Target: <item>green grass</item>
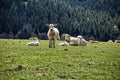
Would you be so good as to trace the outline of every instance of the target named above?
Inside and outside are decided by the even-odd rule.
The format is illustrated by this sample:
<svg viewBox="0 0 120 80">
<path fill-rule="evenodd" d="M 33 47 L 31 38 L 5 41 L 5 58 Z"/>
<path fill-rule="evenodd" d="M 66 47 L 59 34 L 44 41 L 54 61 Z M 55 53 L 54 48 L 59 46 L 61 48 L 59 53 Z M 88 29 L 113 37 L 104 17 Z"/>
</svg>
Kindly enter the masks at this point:
<svg viewBox="0 0 120 80">
<path fill-rule="evenodd" d="M 41 40 L 40 42 L 40 46 L 27 46 L 26 43 L 31 41 L 29 40 L 22 40 L 4 39 L 0 39 L 0 80 L 120 80 L 120 44 L 118 43 L 109 43 L 105 42 L 95 43 L 88 43 L 88 46 L 81 47 L 75 46 L 64 47 L 57 45 L 61 42 L 64 42 L 62 41 L 57 41 L 56 44 L 56 48 L 48 48 L 48 40 Z"/>
</svg>

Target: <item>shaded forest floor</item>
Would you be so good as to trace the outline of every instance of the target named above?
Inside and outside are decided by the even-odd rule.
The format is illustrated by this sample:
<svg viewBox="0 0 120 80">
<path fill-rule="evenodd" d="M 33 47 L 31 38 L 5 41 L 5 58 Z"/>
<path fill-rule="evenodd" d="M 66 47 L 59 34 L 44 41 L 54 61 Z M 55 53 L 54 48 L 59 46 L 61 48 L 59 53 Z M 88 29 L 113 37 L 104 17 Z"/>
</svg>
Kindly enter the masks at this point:
<svg viewBox="0 0 120 80">
<path fill-rule="evenodd" d="M 66 80 L 119 80 L 120 78 L 120 44 L 118 43 L 109 43 L 105 42 L 95 43 L 88 43 L 88 46 L 82 47 L 74 46 L 64 47 L 57 45 L 61 42 L 64 42 L 62 41 L 57 41 L 56 44 L 56 48 L 54 49 L 48 48 L 48 40 L 41 40 L 40 42 L 40 46 L 27 46 L 26 44 L 32 40 L 22 40 L 4 39 L 0 39 L 0 80 L 59 80 L 63 79 Z"/>
</svg>

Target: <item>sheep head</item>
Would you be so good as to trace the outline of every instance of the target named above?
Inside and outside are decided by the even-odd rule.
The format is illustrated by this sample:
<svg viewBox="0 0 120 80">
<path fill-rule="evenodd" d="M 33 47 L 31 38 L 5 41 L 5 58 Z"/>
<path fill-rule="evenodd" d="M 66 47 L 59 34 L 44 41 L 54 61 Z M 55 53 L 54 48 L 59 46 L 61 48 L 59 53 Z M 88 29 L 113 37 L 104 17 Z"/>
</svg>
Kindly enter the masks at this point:
<svg viewBox="0 0 120 80">
<path fill-rule="evenodd" d="M 51 31 L 53 31 L 54 28 L 57 27 L 57 24 L 47 24 L 45 25 L 50 28 L 48 29 Z"/>
<path fill-rule="evenodd" d="M 65 34 L 64 36 L 66 41 L 69 43 L 70 41 L 70 37 L 72 37 L 68 34 Z"/>
</svg>

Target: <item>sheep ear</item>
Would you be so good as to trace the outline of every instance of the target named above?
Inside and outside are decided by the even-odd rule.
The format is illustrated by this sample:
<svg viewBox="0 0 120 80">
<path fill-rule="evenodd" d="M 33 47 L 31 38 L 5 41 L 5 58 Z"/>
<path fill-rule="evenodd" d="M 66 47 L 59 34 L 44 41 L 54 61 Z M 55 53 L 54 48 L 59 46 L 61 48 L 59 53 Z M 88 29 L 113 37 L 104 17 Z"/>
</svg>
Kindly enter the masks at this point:
<svg viewBox="0 0 120 80">
<path fill-rule="evenodd" d="M 50 24 L 46 23 L 46 26 L 49 27 L 49 25 Z"/>
<path fill-rule="evenodd" d="M 57 27 L 57 24 L 54 24 L 55 27 Z"/>
</svg>

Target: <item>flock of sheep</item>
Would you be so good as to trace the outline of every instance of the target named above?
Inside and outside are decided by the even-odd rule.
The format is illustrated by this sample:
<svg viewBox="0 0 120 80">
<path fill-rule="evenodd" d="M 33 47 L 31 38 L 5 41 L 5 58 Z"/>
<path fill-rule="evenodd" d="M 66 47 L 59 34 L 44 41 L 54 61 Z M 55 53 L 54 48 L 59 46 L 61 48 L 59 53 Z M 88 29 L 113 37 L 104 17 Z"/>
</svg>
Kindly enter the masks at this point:
<svg viewBox="0 0 120 80">
<path fill-rule="evenodd" d="M 63 34 L 64 37 L 66 42 L 62 43 L 59 43 L 60 46 L 87 46 L 88 44 L 88 42 L 80 35 L 79 35 L 76 37 L 72 37 L 71 35 L 67 34 Z M 46 24 L 47 28 L 48 26 L 49 28 L 47 35 L 49 40 L 49 48 L 55 48 L 55 43 L 57 39 L 60 39 L 59 32 L 60 31 L 56 28 L 57 26 L 57 24 Z M 27 43 L 28 46 L 39 46 L 40 44 L 38 38 L 35 38 L 36 41 Z M 94 43 L 98 43 L 98 41 L 95 41 L 91 40 L 90 42 Z M 120 40 L 117 40 L 114 42 L 119 43 L 120 43 Z"/>
</svg>

